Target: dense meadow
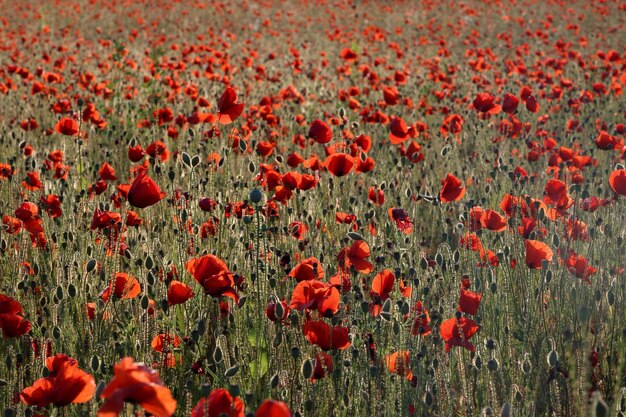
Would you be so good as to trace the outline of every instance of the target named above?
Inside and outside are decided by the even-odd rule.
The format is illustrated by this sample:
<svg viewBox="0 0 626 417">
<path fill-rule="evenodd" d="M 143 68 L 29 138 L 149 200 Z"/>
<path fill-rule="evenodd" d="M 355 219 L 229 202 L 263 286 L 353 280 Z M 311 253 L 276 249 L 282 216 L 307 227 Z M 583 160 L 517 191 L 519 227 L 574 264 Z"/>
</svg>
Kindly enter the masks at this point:
<svg viewBox="0 0 626 417">
<path fill-rule="evenodd" d="M 626 412 L 626 168 L 626 4 L 622 1 L 283 1 L 47 0 L 0 2 L 0 330 L 0 406 L 5 416 L 259 416 L 623 416 Z"/>
</svg>

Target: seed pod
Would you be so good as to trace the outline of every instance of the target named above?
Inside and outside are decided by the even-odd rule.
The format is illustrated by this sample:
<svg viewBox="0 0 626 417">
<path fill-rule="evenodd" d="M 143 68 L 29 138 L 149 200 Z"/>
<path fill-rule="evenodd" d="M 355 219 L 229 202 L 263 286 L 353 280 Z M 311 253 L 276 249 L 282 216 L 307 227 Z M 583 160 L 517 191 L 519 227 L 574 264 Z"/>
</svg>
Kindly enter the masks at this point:
<svg viewBox="0 0 626 417">
<path fill-rule="evenodd" d="M 312 377 L 313 373 L 313 365 L 310 359 L 306 359 L 303 363 L 301 367 L 301 372 L 303 377 L 308 380 Z"/>
<path fill-rule="evenodd" d="M 239 370 L 239 365 L 234 365 L 226 370 L 224 375 L 228 378 L 234 377 L 238 372 Z"/>
</svg>

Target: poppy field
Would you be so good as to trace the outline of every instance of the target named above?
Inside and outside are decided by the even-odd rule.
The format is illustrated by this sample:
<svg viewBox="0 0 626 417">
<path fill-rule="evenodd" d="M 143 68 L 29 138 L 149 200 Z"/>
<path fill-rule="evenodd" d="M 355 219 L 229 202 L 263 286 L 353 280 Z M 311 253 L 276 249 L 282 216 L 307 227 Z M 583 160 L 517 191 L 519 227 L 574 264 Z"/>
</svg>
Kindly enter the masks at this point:
<svg viewBox="0 0 626 417">
<path fill-rule="evenodd" d="M 319 416 L 624 416 L 626 412 L 626 61 L 626 3 L 622 1 L 396 1 L 278 0 L 217 2 L 152 0 L 44 0 L 2 2 L 0 22 L 0 406 L 4 416 L 310 417 Z"/>
</svg>

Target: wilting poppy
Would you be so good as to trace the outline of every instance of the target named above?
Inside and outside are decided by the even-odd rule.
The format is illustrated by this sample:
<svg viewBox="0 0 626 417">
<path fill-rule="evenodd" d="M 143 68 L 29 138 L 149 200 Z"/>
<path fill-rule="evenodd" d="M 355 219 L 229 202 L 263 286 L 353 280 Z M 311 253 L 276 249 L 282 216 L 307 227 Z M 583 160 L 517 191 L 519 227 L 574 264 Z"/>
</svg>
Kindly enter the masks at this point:
<svg viewBox="0 0 626 417">
<path fill-rule="evenodd" d="M 95 392 L 96 386 L 94 377 L 80 369 L 76 360 L 63 354 L 58 354 L 46 359 L 46 366 L 50 372 L 47 377 L 36 380 L 33 385 L 24 389 L 20 394 L 21 401 L 26 404 L 42 408 L 52 404 L 56 406 L 62 406 L 74 403 L 85 403 L 92 399 Z"/>
<path fill-rule="evenodd" d="M 623 196 L 626 195 L 626 169 L 620 169 L 613 171 L 610 175 L 609 179 L 609 183 L 612 189 L 618 194 Z"/>
<path fill-rule="evenodd" d="M 453 202 L 462 199 L 465 194 L 466 190 L 462 183 L 458 178 L 451 174 L 447 174 L 446 178 L 442 182 L 442 188 L 440 192 L 440 200 L 443 202 Z"/>
<path fill-rule="evenodd" d="M 446 352 L 449 352 L 453 346 L 459 346 L 467 349 L 474 353 L 476 347 L 468 340 L 479 330 L 479 326 L 472 320 L 465 317 L 458 319 L 453 317 L 443 322 L 440 326 L 440 335 L 445 342 L 445 348 Z"/>
<path fill-rule="evenodd" d="M 176 280 L 170 282 L 168 290 L 167 297 L 168 301 L 168 305 L 171 306 L 184 303 L 195 295 L 193 291 L 187 284 Z"/>
<path fill-rule="evenodd" d="M 59 120 L 54 127 L 55 131 L 61 134 L 65 135 L 72 136 L 76 135 L 79 131 L 79 125 L 77 121 L 70 118 L 64 117 Z"/>
<path fill-rule="evenodd" d="M 190 417 L 244 417 L 244 402 L 238 397 L 233 397 L 225 388 L 219 388 L 214 390 L 206 397 L 201 398 L 191 412 Z"/>
<path fill-rule="evenodd" d="M 157 156 L 162 162 L 166 162 L 169 159 L 170 153 L 165 143 L 159 140 L 157 140 L 150 144 L 146 149 L 146 153 L 156 160 Z"/>
<path fill-rule="evenodd" d="M 547 244 L 536 240 L 525 240 L 526 256 L 526 263 L 528 267 L 534 269 L 538 269 L 542 268 L 542 262 L 545 261 L 551 262 L 553 257 L 553 251 L 549 248 Z"/>
<path fill-rule="evenodd" d="M 413 230 L 413 221 L 409 217 L 408 213 L 404 209 L 400 208 L 390 208 L 388 211 L 390 217 L 395 223 L 399 230 L 406 234 L 411 234 Z"/>
<path fill-rule="evenodd" d="M 152 178 L 148 176 L 145 172 L 141 172 L 134 180 L 128 192 L 128 202 L 133 206 L 139 208 L 144 208 L 156 204 L 166 195 L 160 188 Z"/>
<path fill-rule="evenodd" d="M 283 402 L 271 399 L 267 399 L 257 409 L 254 416 L 257 417 L 291 417 L 292 414 L 287 405 Z"/>
<path fill-rule="evenodd" d="M 280 303 L 282 310 L 282 314 L 279 318 L 278 312 L 276 307 L 277 303 L 273 301 L 269 302 L 266 307 L 266 315 L 271 322 L 276 322 L 283 321 L 284 324 L 288 323 L 288 319 L 290 308 L 287 304 L 285 300 L 281 300 Z"/>
<path fill-rule="evenodd" d="M 238 301 L 239 297 L 235 289 L 235 282 L 232 271 L 231 273 L 226 264 L 220 259 L 213 255 L 209 254 L 202 257 L 190 259 L 185 265 L 187 270 L 191 273 L 194 278 L 204 289 L 205 293 L 214 297 L 226 296 Z"/>
<path fill-rule="evenodd" d="M 14 337 L 18 337 L 31 331 L 31 323 L 22 317 L 23 309 L 20 303 L 16 300 L 3 294 L 0 294 L 0 327 L 2 330 L 4 338 Z"/>
<path fill-rule="evenodd" d="M 432 330 L 429 325 L 430 321 L 430 317 L 428 311 L 423 307 L 423 303 L 419 300 L 412 309 L 412 313 L 416 317 L 413 323 L 412 330 L 412 335 L 417 336 L 417 335 L 426 336 L 431 334 Z"/>
<path fill-rule="evenodd" d="M 226 89 L 218 101 L 218 120 L 220 124 L 229 124 L 239 117 L 243 111 L 244 103 L 238 103 L 238 98 L 237 93 L 232 87 L 227 87 Z"/>
<path fill-rule="evenodd" d="M 330 127 L 322 120 L 316 119 L 312 123 L 309 129 L 308 136 L 309 138 L 314 139 L 317 143 L 324 144 L 330 142 L 332 138 L 332 131 Z"/>
<path fill-rule="evenodd" d="M 335 176 L 340 177 L 344 176 L 350 173 L 354 166 L 354 158 L 347 154 L 339 153 L 334 153 L 327 157 L 324 164 L 329 172 Z"/>
<path fill-rule="evenodd" d="M 351 344 L 348 335 L 348 328 L 338 326 L 332 327 L 326 323 L 320 320 L 321 321 L 308 321 L 303 326 L 303 332 L 309 343 L 319 346 L 323 350 L 325 351 L 337 349 L 347 349 Z"/>
<path fill-rule="evenodd" d="M 105 401 L 98 411 L 98 417 L 117 417 L 122 411 L 125 402 L 133 403 L 142 407 L 148 412 L 159 417 L 170 417 L 174 414 L 177 403 L 172 396 L 170 391 L 160 379 L 157 372 L 143 364 L 134 362 L 133 358 L 127 357 L 114 365 L 114 377 L 104 389 L 100 396 Z"/>
<path fill-rule="evenodd" d="M 315 357 L 314 360 L 315 365 L 313 369 L 313 373 L 311 377 L 312 382 L 316 380 L 321 379 L 333 371 L 333 365 L 332 356 L 325 352 L 318 352 Z"/>
</svg>

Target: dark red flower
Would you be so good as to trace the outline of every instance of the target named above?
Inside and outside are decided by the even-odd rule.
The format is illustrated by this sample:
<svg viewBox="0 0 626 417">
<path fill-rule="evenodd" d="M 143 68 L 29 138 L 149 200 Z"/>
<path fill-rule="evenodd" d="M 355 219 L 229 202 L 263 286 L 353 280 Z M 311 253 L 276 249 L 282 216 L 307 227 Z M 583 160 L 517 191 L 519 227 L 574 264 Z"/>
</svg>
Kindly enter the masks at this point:
<svg viewBox="0 0 626 417">
<path fill-rule="evenodd" d="M 165 197 L 166 193 L 162 192 L 160 188 L 152 178 L 147 175 L 144 171 L 137 176 L 133 182 L 128 192 L 128 202 L 133 206 L 139 208 L 145 208 L 155 204 Z"/>
<path fill-rule="evenodd" d="M 314 139 L 317 143 L 324 144 L 330 142 L 332 138 L 332 131 L 330 127 L 322 120 L 316 119 L 312 123 L 309 129 L 308 137 Z"/>
</svg>

